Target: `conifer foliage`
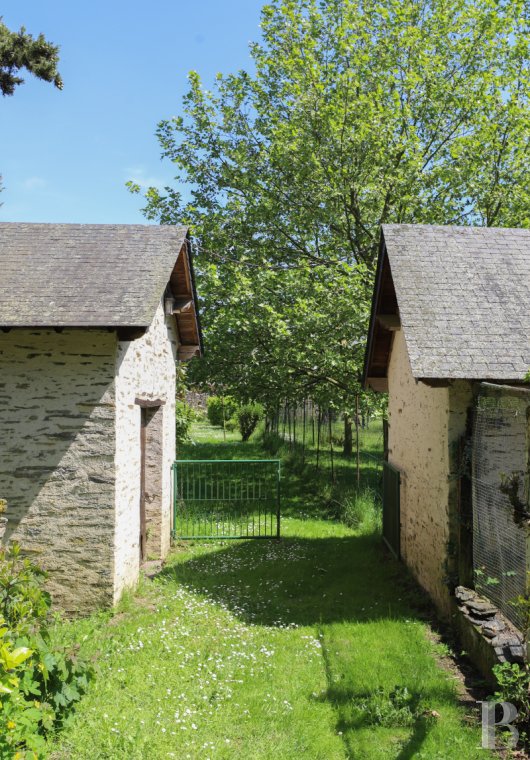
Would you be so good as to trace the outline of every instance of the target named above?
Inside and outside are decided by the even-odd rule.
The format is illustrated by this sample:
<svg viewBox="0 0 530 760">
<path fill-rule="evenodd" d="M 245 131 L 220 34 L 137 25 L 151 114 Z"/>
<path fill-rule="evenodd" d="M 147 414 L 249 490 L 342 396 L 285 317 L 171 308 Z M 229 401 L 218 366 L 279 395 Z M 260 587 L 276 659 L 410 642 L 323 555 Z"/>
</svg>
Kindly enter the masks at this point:
<svg viewBox="0 0 530 760">
<path fill-rule="evenodd" d="M 57 68 L 59 60 L 59 47 L 46 40 L 43 34 L 39 34 L 36 38 L 26 32 L 24 26 L 18 32 L 13 32 L 0 20 L 0 90 L 3 96 L 13 95 L 17 86 L 21 85 L 24 81 L 19 72 L 24 69 L 43 81 L 52 82 L 58 89 L 62 89 L 63 85 L 62 80 Z"/>
</svg>

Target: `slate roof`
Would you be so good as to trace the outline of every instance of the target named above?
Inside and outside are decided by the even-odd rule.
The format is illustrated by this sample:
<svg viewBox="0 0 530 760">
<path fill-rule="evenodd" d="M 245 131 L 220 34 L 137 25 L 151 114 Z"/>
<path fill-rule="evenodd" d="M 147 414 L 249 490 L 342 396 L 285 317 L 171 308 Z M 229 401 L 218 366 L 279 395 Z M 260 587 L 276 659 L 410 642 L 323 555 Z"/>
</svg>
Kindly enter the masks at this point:
<svg viewBox="0 0 530 760">
<path fill-rule="evenodd" d="M 452 378 L 507 380 L 521 380 L 530 368 L 530 230 L 490 228 L 411 225 L 384 225 L 382 230 L 413 375 L 417 378 Z"/>
<path fill-rule="evenodd" d="M 141 225 L 42 224 L 0 223 L 0 326 L 149 326 L 169 279 L 187 233 L 185 227 Z"/>
</svg>

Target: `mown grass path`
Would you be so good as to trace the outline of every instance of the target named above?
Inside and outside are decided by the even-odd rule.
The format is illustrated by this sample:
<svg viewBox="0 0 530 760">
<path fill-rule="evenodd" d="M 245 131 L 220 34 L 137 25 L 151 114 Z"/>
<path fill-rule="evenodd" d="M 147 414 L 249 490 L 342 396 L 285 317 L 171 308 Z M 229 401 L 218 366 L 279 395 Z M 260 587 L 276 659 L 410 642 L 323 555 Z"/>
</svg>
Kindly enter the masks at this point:
<svg viewBox="0 0 530 760">
<path fill-rule="evenodd" d="M 115 613 L 102 615 L 57 628 L 57 637 L 81 640 L 83 651 L 97 655 L 99 675 L 71 723 L 49 749 L 52 758 L 93 758 L 157 760 L 161 758 L 215 758 L 339 760 L 345 758 L 423 758 L 436 759 L 484 757 L 477 728 L 468 722 L 457 697 L 455 680 L 438 666 L 427 622 L 416 613 L 416 591 L 403 581 L 403 569 L 383 551 L 378 536 L 361 535 L 333 521 L 287 517 L 283 523 L 283 540 L 177 546 L 159 577 L 143 581 L 136 595 L 126 599 Z"/>
</svg>

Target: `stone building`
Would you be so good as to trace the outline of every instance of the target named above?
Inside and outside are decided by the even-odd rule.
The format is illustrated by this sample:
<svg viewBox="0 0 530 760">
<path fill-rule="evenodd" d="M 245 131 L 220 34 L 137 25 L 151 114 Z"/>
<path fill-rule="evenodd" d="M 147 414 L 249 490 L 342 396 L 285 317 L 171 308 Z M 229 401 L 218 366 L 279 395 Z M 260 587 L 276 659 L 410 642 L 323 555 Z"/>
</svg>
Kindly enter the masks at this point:
<svg viewBox="0 0 530 760">
<path fill-rule="evenodd" d="M 382 233 L 364 373 L 365 386 L 388 394 L 388 461 L 400 474 L 400 554 L 421 585 L 426 589 L 444 614 L 454 612 L 454 591 L 459 585 L 474 586 L 490 598 L 513 620 L 508 596 L 526 591 L 527 530 L 514 515 L 512 493 L 506 479 L 519 483 L 518 501 L 528 503 L 528 392 L 521 387 L 530 366 L 530 230 L 402 225 L 384 225 Z M 485 572 L 491 580 L 490 588 L 479 586 Z M 497 587 L 505 589 L 503 599 L 495 597 Z"/>
<path fill-rule="evenodd" d="M 170 466 L 175 457 L 175 400 L 176 360 L 189 358 L 200 351 L 200 333 L 195 307 L 196 299 L 186 229 L 169 226 L 39 224 L 1 223 L 0 236 L 0 496 L 7 500 L 7 526 L 2 542 L 17 540 L 24 551 L 49 572 L 49 588 L 55 602 L 71 614 L 114 604 L 124 588 L 135 584 L 142 559 L 164 557 L 170 542 L 171 497 Z"/>
</svg>

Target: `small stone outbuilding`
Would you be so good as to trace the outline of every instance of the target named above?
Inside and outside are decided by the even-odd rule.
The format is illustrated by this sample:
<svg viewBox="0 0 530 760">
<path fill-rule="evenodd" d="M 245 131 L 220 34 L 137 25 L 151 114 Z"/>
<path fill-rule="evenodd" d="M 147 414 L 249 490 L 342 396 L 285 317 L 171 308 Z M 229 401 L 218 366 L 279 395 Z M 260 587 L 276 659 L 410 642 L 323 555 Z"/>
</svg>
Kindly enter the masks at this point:
<svg viewBox="0 0 530 760">
<path fill-rule="evenodd" d="M 49 588 L 55 603 L 71 614 L 114 604 L 125 587 L 135 585 L 142 560 L 163 557 L 169 548 L 171 511 L 171 464 L 175 458 L 175 406 L 176 362 L 200 353 L 200 334 L 187 229 L 172 226 L 41 224 L 1 223 L 0 232 L 0 497 L 7 499 L 7 524 L 2 543 L 18 540 L 24 552 L 49 572 Z"/>
<path fill-rule="evenodd" d="M 527 537 L 520 541 L 522 520 L 515 519 L 505 478 L 520 479 L 520 500 L 528 502 L 528 413 L 530 398 L 522 383 L 530 367 L 530 230 L 410 225 L 387 225 L 383 227 L 364 372 L 364 385 L 388 394 L 388 461 L 401 474 L 400 554 L 420 584 L 426 589 L 444 614 L 454 612 L 453 593 L 460 584 L 472 588 L 495 556 L 494 576 L 481 590 L 510 616 L 509 596 L 526 587 Z M 504 588 L 504 601 L 494 598 Z"/>
</svg>

